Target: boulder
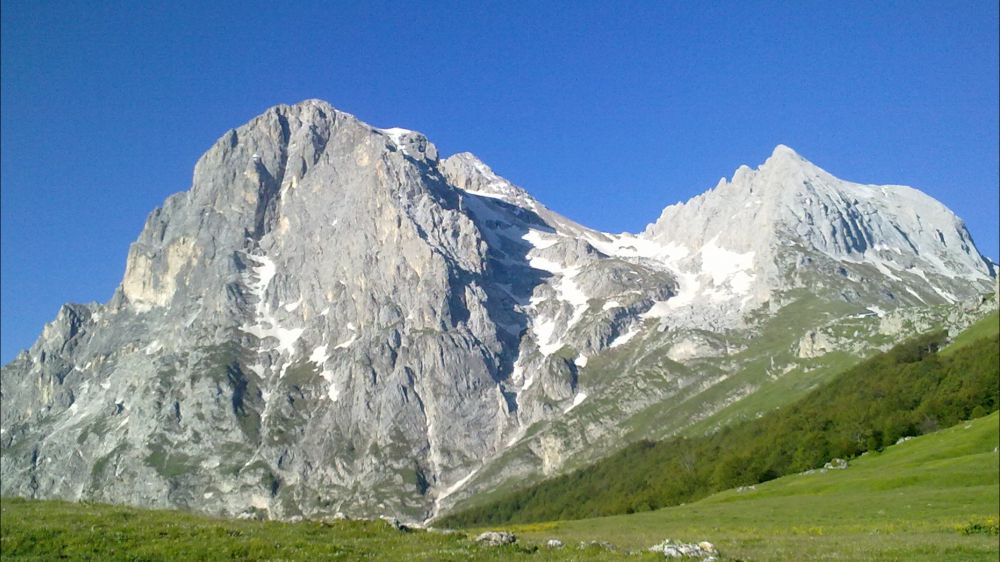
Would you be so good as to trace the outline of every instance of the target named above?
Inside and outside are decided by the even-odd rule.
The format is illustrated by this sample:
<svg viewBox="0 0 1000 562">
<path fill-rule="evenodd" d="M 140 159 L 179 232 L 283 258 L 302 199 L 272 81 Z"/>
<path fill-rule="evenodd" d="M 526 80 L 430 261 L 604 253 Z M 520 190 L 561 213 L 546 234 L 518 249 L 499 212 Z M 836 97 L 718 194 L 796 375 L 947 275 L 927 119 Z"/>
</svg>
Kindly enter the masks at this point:
<svg viewBox="0 0 1000 562">
<path fill-rule="evenodd" d="M 830 470 L 838 470 L 845 469 L 849 466 L 846 460 L 839 458 L 834 458 L 829 462 L 824 465 L 824 468 Z"/>
<path fill-rule="evenodd" d="M 594 548 L 609 551 L 613 551 L 617 550 L 614 544 L 610 543 L 606 541 L 581 541 L 579 544 L 578 549 L 583 549 Z"/>
<path fill-rule="evenodd" d="M 718 551 L 712 543 L 705 541 L 697 543 L 676 543 L 666 538 L 663 542 L 649 548 L 648 551 L 656 553 L 662 553 L 667 558 L 692 558 L 702 560 L 706 562 L 712 562 L 718 559 Z"/>
<path fill-rule="evenodd" d="M 504 531 L 487 531 L 476 537 L 475 542 L 490 546 L 501 546 L 515 543 L 517 540 L 516 536 L 512 533 Z"/>
</svg>

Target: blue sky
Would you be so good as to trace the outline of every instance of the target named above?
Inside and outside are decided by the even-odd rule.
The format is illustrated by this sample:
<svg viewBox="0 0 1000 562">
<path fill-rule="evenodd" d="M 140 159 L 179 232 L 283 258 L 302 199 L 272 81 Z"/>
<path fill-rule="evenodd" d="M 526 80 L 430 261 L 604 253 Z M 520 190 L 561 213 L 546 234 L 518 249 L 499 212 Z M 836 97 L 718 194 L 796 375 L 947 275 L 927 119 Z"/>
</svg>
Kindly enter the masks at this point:
<svg viewBox="0 0 1000 562">
<path fill-rule="evenodd" d="M 147 214 L 169 194 L 189 188 L 194 162 L 218 137 L 273 105 L 320 97 L 376 126 L 400 126 L 425 132 L 444 154 L 470 150 L 554 209 L 584 224 L 609 231 L 639 230 L 666 206 L 706 190 L 741 164 L 759 165 L 779 142 L 788 145 L 835 175 L 858 182 L 912 184 L 942 201 L 964 218 L 983 253 L 998 258 L 998 168 L 998 9 L 996 1 L 924 2 L 401 2 L 56 2 L 2 1 L 2 149 L 0 219 L 0 359 L 5 362 L 31 343 L 64 302 L 107 301 L 122 276 L 128 244 L 137 237 Z"/>
</svg>

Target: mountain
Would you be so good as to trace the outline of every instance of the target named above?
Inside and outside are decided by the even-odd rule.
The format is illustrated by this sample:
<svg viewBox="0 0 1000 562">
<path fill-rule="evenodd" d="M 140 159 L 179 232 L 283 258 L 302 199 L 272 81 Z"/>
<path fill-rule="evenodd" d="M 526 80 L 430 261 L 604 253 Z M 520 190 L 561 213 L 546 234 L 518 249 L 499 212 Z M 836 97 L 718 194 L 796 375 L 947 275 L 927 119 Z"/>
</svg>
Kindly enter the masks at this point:
<svg viewBox="0 0 1000 562">
<path fill-rule="evenodd" d="M 963 327 L 982 313 L 981 295 L 995 291 L 996 270 L 978 252 L 962 222 L 942 205 L 912 188 L 860 185 L 838 180 L 781 145 L 757 171 L 742 166 L 730 180 L 682 205 L 671 206 L 641 234 L 597 232 L 558 215 L 467 152 L 442 159 L 426 136 L 408 129 L 377 129 L 318 100 L 274 108 L 220 138 L 198 161 L 190 190 L 172 196 L 150 215 L 137 241 L 130 247 L 123 281 L 107 304 L 65 305 L 32 347 L 1 368 L 0 467 L 3 495 L 89 499 L 256 517 L 390 514 L 421 521 L 478 494 L 530 481 L 602 456 L 635 439 L 667 435 L 789 399 L 838 367 L 929 326 Z"/>
<path fill-rule="evenodd" d="M 788 286 L 786 272 L 806 265 L 798 258 L 810 254 L 827 263 L 861 264 L 876 268 L 884 277 L 897 282 L 908 275 L 913 283 L 903 286 L 904 295 L 882 295 L 890 300 L 901 297 L 915 304 L 934 302 L 934 296 L 955 303 L 958 278 L 979 279 L 995 275 L 992 264 L 978 253 L 963 222 L 940 203 L 917 190 L 903 186 L 870 186 L 841 181 L 811 163 L 781 144 L 757 171 L 742 165 L 729 183 L 723 178 L 714 189 L 683 204 L 668 207 L 641 235 L 648 240 L 678 246 L 683 257 L 702 265 L 702 276 L 693 284 L 704 289 L 709 274 L 712 287 L 724 286 L 726 295 L 746 295 L 751 303 L 767 301 L 773 292 Z M 924 280 L 923 287 L 911 291 L 909 285 L 920 285 L 915 277 Z"/>
</svg>

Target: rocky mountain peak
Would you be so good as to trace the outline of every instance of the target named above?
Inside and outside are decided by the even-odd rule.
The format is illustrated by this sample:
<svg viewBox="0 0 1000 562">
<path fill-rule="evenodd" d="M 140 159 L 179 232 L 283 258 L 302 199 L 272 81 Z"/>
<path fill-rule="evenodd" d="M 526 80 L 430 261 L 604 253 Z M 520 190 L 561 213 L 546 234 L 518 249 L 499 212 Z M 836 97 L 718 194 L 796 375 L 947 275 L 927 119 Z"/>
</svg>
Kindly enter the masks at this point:
<svg viewBox="0 0 1000 562">
<path fill-rule="evenodd" d="M 778 158 L 782 157 L 791 158 L 801 158 L 795 150 L 788 146 L 783 144 L 779 144 L 775 146 L 772 152 L 771 158 Z"/>
<path fill-rule="evenodd" d="M 418 132 L 401 128 L 395 127 L 386 129 L 376 129 L 374 130 L 385 135 L 391 140 L 391 148 L 400 151 L 407 156 L 432 163 L 438 162 L 438 154 L 436 146 L 431 143 L 426 136 Z"/>
<path fill-rule="evenodd" d="M 829 181 L 839 181 L 830 174 L 807 159 L 786 145 L 779 144 L 765 161 L 756 168 L 745 165 L 739 166 L 732 176 L 732 181 L 720 181 L 720 186 L 728 185 L 731 189 L 741 192 L 745 195 L 752 194 L 759 198 L 778 197 L 781 192 L 799 190 L 816 180 Z"/>
<path fill-rule="evenodd" d="M 678 364 L 724 356 L 753 338 L 743 319 L 780 309 L 792 290 L 859 310 L 956 301 L 996 287 L 959 219 L 937 202 L 911 188 L 861 185 L 840 181 L 781 145 L 757 170 L 744 166 L 710 192 L 670 207 L 640 235 L 602 233 L 556 214 L 468 152 L 441 159 L 425 135 L 403 128 L 375 128 L 317 99 L 273 108 L 223 135 L 198 162 L 190 190 L 172 196 L 153 212 L 130 249 L 121 287 L 107 305 L 65 306 L 31 349 L 3 368 L 0 444 L 3 494 L 100 500 L 269 517 L 394 513 L 412 520 L 432 516 L 481 481 L 558 471 L 573 455 L 597 453 L 600 439 L 620 440 L 633 416 L 687 389 L 710 388 L 732 369 L 680 369 Z"/>
<path fill-rule="evenodd" d="M 825 260 L 863 264 L 894 281 L 909 275 L 915 275 L 940 298 L 953 302 L 959 293 L 954 279 L 967 278 L 982 282 L 996 276 L 991 264 L 976 251 L 963 222 L 939 202 L 910 187 L 864 185 L 838 179 L 781 144 L 759 168 L 739 167 L 730 181 L 721 180 L 715 188 L 688 201 L 666 207 L 658 220 L 646 228 L 641 237 L 655 242 L 680 246 L 684 255 L 697 256 L 705 247 L 720 248 L 734 256 L 746 256 L 747 267 L 753 269 L 753 282 L 747 285 L 755 303 L 769 298 L 773 291 L 788 285 L 789 259 L 800 259 L 803 253 L 821 256 Z M 689 256 L 687 267 L 698 270 L 700 261 Z"/>
<path fill-rule="evenodd" d="M 496 174 L 491 168 L 475 155 L 469 152 L 461 152 L 447 158 L 441 162 L 441 169 L 451 184 L 468 193 L 481 196 L 498 198 L 515 205 L 522 206 L 530 205 L 534 200 L 524 189 L 513 184 L 506 179 Z"/>
</svg>

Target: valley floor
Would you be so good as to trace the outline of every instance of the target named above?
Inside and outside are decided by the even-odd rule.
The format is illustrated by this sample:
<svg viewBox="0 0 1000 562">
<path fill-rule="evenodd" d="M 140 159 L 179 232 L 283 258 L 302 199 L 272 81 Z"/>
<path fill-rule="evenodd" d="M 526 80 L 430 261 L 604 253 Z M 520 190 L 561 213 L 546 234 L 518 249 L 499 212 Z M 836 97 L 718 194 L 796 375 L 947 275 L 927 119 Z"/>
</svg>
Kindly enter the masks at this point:
<svg viewBox="0 0 1000 562">
<path fill-rule="evenodd" d="M 510 527 L 520 538 L 518 545 L 492 548 L 476 545 L 466 533 L 400 532 L 383 521 L 352 521 L 287 523 L 227 520 L 176 512 L 91 504 L 4 498 L 0 507 L 0 560 L 479 560 L 662 560 L 644 549 L 667 538 L 685 542 L 712 541 L 727 560 L 997 560 L 1000 555 L 997 532 L 1000 500 L 1000 466 L 997 449 L 1000 438 L 1000 418 L 995 414 L 908 441 L 849 462 L 849 468 L 780 478 L 748 490 L 723 492 L 695 503 L 641 514 Z M 578 550 L 579 542 L 608 541 L 618 546 L 617 553 L 594 547 Z M 556 537 L 568 545 L 560 550 L 539 546 Z"/>
</svg>

